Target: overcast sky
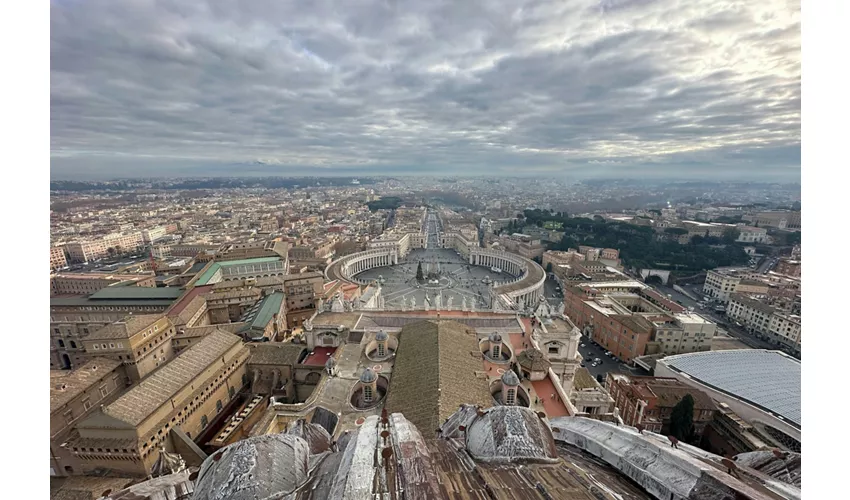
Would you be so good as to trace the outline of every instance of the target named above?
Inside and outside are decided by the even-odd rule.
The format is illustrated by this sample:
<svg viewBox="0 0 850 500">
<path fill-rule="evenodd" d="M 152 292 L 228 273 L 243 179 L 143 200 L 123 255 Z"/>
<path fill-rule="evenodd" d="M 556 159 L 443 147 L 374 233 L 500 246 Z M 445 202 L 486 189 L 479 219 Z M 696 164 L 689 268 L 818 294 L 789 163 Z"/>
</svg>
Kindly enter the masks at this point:
<svg viewBox="0 0 850 500">
<path fill-rule="evenodd" d="M 800 180 L 800 0 L 566 0 L 538 1 L 460 0 L 307 0 L 51 0 L 51 175 L 54 179 L 195 175 L 423 174 L 518 174 L 581 177 L 600 175 L 744 178 Z"/>
</svg>

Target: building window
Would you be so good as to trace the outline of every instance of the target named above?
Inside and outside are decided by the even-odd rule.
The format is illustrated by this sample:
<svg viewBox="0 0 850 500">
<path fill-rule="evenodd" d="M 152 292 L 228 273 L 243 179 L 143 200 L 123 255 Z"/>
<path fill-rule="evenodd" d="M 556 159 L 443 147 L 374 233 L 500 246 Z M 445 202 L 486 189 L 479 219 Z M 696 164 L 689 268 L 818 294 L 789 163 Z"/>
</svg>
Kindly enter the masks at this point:
<svg viewBox="0 0 850 500">
<path fill-rule="evenodd" d="M 550 345 L 548 348 L 548 353 L 551 354 L 558 354 L 559 349 L 558 348 L 558 347 L 554 345 Z"/>
<path fill-rule="evenodd" d="M 106 397 L 109 393 L 109 391 L 105 384 L 99 388 L 100 393 L 102 397 Z"/>
<path fill-rule="evenodd" d="M 90 398 L 87 398 L 83 400 L 83 406 L 84 410 L 86 410 L 90 409 L 92 405 L 89 399 Z"/>
<path fill-rule="evenodd" d="M 58 345 L 60 348 L 64 348 L 65 346 L 64 341 L 62 339 L 58 339 Z"/>
<path fill-rule="evenodd" d="M 93 348 L 94 350 L 98 350 L 99 348 L 100 347 L 96 344 L 93 344 Z"/>
<path fill-rule="evenodd" d="M 369 385 L 365 385 L 363 389 L 364 402 L 368 403 L 372 401 L 373 396 L 372 387 Z"/>
<path fill-rule="evenodd" d="M 216 403 L 216 411 L 217 413 L 221 412 L 221 411 L 223 407 L 221 400 L 217 400 Z"/>
<path fill-rule="evenodd" d="M 508 405 L 514 405 L 516 400 L 516 389 L 512 388 L 511 388 L 506 391 L 505 404 Z"/>
<path fill-rule="evenodd" d="M 201 416 L 201 425 L 202 429 L 206 428 L 208 424 L 208 419 L 206 415 L 202 415 L 204 416 Z"/>
<path fill-rule="evenodd" d="M 228 395 L 231 400 L 234 396 L 235 392 L 235 388 L 231 386 L 231 387 L 228 388 Z"/>
<path fill-rule="evenodd" d="M 385 356 L 385 346 L 383 342 L 379 342 L 381 343 L 378 343 L 377 350 L 378 356 L 381 357 Z"/>
<path fill-rule="evenodd" d="M 67 424 L 71 424 L 74 420 L 74 418 L 73 411 L 69 409 L 69 410 L 64 413 L 63 415 L 65 420 Z"/>
</svg>

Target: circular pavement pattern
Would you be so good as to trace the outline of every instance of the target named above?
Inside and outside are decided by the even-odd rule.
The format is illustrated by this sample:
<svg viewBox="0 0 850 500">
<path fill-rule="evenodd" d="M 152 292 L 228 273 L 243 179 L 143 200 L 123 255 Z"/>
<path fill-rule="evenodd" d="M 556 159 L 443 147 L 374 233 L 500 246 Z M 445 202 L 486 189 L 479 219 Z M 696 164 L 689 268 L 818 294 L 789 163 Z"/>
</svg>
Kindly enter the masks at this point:
<svg viewBox="0 0 850 500">
<path fill-rule="evenodd" d="M 515 278 L 505 272 L 495 273 L 488 267 L 470 265 L 453 249 L 430 248 L 413 250 L 397 265 L 374 268 L 355 275 L 357 279 L 365 281 L 382 279 L 383 293 L 386 307 L 396 308 L 409 307 L 414 303 L 417 310 L 422 308 L 426 302 L 432 310 L 436 308 L 439 302 L 441 309 L 461 310 L 464 299 L 468 310 L 490 307 L 490 285 L 484 281 L 505 281 Z M 416 270 L 421 261 L 424 275 L 431 272 L 440 274 L 433 283 L 426 280 L 420 284 L 416 279 Z"/>
</svg>

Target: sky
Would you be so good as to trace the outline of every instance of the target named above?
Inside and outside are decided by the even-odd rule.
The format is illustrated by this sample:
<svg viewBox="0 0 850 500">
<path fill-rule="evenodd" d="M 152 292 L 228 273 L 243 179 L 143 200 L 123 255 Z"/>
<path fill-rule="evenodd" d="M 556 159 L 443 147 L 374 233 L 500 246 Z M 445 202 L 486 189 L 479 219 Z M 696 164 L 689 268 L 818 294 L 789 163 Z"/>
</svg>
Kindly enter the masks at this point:
<svg viewBox="0 0 850 500">
<path fill-rule="evenodd" d="M 501 1 L 308 0 L 51 0 L 51 179 L 78 179 L 210 175 L 522 175 L 566 178 L 613 177 L 750 179 L 796 181 L 800 180 L 800 1 L 622 0 Z"/>
</svg>

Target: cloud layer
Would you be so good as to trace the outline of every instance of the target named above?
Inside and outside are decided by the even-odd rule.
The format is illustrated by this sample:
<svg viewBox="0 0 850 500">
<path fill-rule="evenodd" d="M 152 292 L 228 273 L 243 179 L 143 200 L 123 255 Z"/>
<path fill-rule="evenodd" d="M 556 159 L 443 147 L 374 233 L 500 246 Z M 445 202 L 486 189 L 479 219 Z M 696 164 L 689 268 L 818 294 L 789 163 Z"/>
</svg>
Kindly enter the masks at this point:
<svg viewBox="0 0 850 500">
<path fill-rule="evenodd" d="M 745 2 L 694 0 L 443 1 L 357 0 L 296 2 L 284 0 L 54 0 L 51 9 L 51 145 L 54 176 L 82 169 L 114 175 L 162 175 L 171 165 L 264 164 L 269 172 L 314 166 L 329 171 L 375 172 L 432 171 L 467 173 L 577 173 L 604 169 L 613 173 L 669 172 L 683 175 L 739 171 L 800 178 L 800 1 Z"/>
</svg>

